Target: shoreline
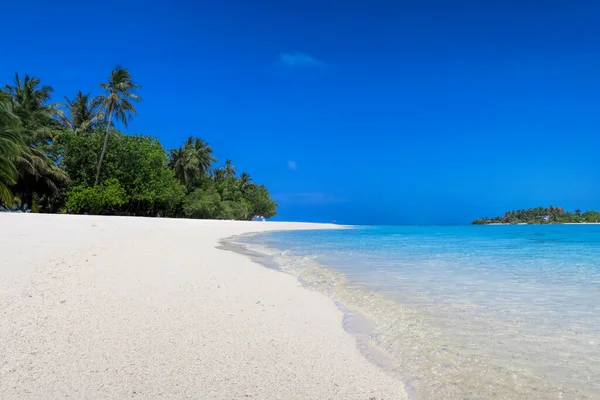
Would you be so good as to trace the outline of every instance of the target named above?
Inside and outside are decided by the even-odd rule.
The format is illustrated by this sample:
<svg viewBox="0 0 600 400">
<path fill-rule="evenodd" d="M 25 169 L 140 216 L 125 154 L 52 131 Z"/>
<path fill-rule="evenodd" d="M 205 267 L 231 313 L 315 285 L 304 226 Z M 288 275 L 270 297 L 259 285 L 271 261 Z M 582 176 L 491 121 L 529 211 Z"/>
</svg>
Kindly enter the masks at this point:
<svg viewBox="0 0 600 400">
<path fill-rule="evenodd" d="M 588 398 L 584 393 L 561 385 L 558 381 L 540 376 L 534 371 L 509 363 L 502 359 L 487 359 L 484 352 L 474 352 L 463 342 L 453 342 L 438 325 L 431 324 L 430 314 L 412 304 L 399 301 L 346 275 L 331 264 L 323 265 L 309 256 L 290 253 L 281 241 L 281 247 L 273 248 L 259 240 L 244 242 L 244 237 L 230 238 L 236 246 L 244 248 L 243 253 L 250 253 L 269 264 L 267 268 L 275 268 L 294 277 L 308 289 L 325 295 L 340 308 L 355 311 L 367 318 L 369 333 L 361 337 L 376 350 L 382 350 L 387 357 L 391 358 L 391 364 L 385 365 L 385 369 L 404 384 L 405 390 L 411 398 L 464 398 L 476 394 L 481 397 L 514 399 L 527 397 L 535 389 L 540 398 L 552 398 L 563 395 Z M 481 386 L 466 384 L 467 381 L 484 382 Z M 507 382 L 496 386 L 493 382 Z M 427 387 L 421 384 L 428 380 Z M 466 382 L 458 386 L 456 382 Z M 369 357 L 368 350 L 365 355 Z"/>
<path fill-rule="evenodd" d="M 345 330 L 355 338 L 357 345 L 363 356 L 378 367 L 390 374 L 394 375 L 394 365 L 390 355 L 383 349 L 377 346 L 368 339 L 375 334 L 374 328 L 375 322 L 369 315 L 344 303 L 340 300 L 330 296 L 326 297 L 343 313 L 342 325 Z M 261 233 L 250 233 L 252 234 L 242 235 L 222 239 L 218 248 L 248 257 L 254 262 L 261 265 L 266 268 L 275 270 L 281 273 L 292 276 L 299 281 L 304 289 L 316 291 L 308 283 L 301 280 L 299 276 L 295 275 L 290 271 L 283 270 L 275 260 L 273 256 L 253 250 L 242 244 L 233 240 L 242 237 L 257 235 Z M 317 288 L 316 292 L 321 293 Z"/>
<path fill-rule="evenodd" d="M 368 361 L 357 348 L 356 340 L 342 326 L 343 314 L 326 296 L 303 288 L 295 277 L 266 268 L 245 256 L 217 249 L 221 239 L 245 233 L 281 230 L 344 228 L 339 226 L 298 223 L 221 221 L 27 214 L 0 214 L 0 304 L 4 312 L 0 318 L 0 343 L 6 351 L 0 355 L 0 398 L 62 398 L 67 395 L 83 398 L 163 397 L 292 399 L 337 398 L 364 400 L 407 398 L 402 384 Z"/>
<path fill-rule="evenodd" d="M 402 384 L 408 399 L 423 398 L 415 394 L 415 389 L 405 373 L 404 365 L 399 365 L 387 349 L 390 344 L 384 338 L 390 334 L 389 329 L 396 325 L 403 331 L 414 329 L 416 314 L 411 310 L 379 293 L 360 287 L 351 286 L 345 274 L 311 261 L 297 269 L 294 261 L 288 259 L 295 257 L 283 256 L 280 250 L 259 246 L 250 245 L 243 239 L 266 232 L 260 232 L 229 237 L 221 240 L 224 250 L 244 255 L 264 267 L 292 277 L 306 290 L 325 296 L 343 315 L 341 323 L 345 331 L 353 337 L 363 357 Z M 393 319 L 382 322 L 388 326 L 384 334 L 381 330 L 382 319 L 397 306 L 403 307 L 403 312 L 398 314 L 394 313 Z M 364 303 L 360 299 L 368 299 Z"/>
</svg>

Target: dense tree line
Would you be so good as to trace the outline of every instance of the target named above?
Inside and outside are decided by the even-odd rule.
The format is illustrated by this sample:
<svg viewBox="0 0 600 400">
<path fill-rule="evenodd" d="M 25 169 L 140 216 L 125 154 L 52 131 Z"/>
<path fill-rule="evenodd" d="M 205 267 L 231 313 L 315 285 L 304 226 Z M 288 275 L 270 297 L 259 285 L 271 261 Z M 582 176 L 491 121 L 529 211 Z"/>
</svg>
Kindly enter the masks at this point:
<svg viewBox="0 0 600 400">
<path fill-rule="evenodd" d="M 527 209 L 508 211 L 504 215 L 490 218 L 486 217 L 472 221 L 472 224 L 490 224 L 494 223 L 515 224 L 530 224 L 575 223 L 593 223 L 600 222 L 600 212 L 596 211 L 590 211 L 582 212 L 578 209 L 573 212 L 566 211 L 561 207 L 551 207 L 539 207 Z"/>
<path fill-rule="evenodd" d="M 269 218 L 275 215 L 277 206 L 265 186 L 255 183 L 247 172 L 237 173 L 236 168 L 229 159 L 219 168 L 210 145 L 200 138 L 190 137 L 177 149 L 166 151 L 155 137 L 143 135 L 130 135 L 120 132 L 114 124 L 118 122 L 126 128 L 131 118 L 137 114 L 135 104 L 140 100 L 139 89 L 126 69 L 117 67 L 111 73 L 107 82 L 99 84 L 103 92 L 95 96 L 80 92 L 63 103 L 51 103 L 53 87 L 42 85 L 39 78 L 26 76 L 22 79 L 15 73 L 14 82 L 0 91 L 0 208 L 30 210 L 37 212 L 87 213 L 91 214 L 153 216 L 247 220 L 260 216 Z"/>
</svg>

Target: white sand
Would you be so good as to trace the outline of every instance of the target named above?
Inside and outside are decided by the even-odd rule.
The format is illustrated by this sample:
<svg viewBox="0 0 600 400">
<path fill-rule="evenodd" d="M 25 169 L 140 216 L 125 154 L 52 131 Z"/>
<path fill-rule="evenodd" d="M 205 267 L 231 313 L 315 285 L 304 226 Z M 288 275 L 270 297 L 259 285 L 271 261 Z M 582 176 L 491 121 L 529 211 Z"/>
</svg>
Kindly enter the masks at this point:
<svg viewBox="0 0 600 400">
<path fill-rule="evenodd" d="M 241 233 L 268 230 L 330 228 L 334 226 L 288 223 L 261 223 L 23 214 L 0 214 L 0 399 L 192 398 L 197 399 L 399 399 L 406 398 L 402 385 L 365 359 L 357 349 L 355 339 L 342 329 L 342 314 L 329 298 L 301 287 L 294 277 L 255 264 L 242 255 L 216 249 L 219 239 Z"/>
</svg>

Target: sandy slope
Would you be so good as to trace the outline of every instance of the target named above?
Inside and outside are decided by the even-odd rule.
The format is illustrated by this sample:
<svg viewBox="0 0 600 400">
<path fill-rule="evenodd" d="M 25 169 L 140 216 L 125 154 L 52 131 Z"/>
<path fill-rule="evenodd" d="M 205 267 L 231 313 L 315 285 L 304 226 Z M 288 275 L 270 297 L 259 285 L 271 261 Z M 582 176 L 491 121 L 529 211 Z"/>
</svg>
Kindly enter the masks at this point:
<svg viewBox="0 0 600 400">
<path fill-rule="evenodd" d="M 341 328 L 341 315 L 329 298 L 302 288 L 293 277 L 255 264 L 241 255 L 216 249 L 218 239 L 232 235 L 262 230 L 327 228 L 331 226 L 287 223 L 254 223 L 19 214 L 0 214 L 0 399 L 109 398 L 281 399 L 397 399 L 406 397 L 401 385 L 364 359 L 357 350 L 355 340 Z"/>
</svg>

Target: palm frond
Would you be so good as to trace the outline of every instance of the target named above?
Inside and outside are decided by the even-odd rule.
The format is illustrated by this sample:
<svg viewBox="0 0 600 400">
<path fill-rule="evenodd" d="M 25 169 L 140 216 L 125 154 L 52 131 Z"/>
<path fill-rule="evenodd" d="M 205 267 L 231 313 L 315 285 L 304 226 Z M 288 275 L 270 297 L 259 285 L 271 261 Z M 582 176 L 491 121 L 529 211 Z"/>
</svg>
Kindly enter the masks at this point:
<svg viewBox="0 0 600 400">
<path fill-rule="evenodd" d="M 10 208 L 14 203 L 14 197 L 8 186 L 7 186 L 1 182 L 0 183 L 0 204 L 5 204 L 9 206 Z"/>
</svg>

